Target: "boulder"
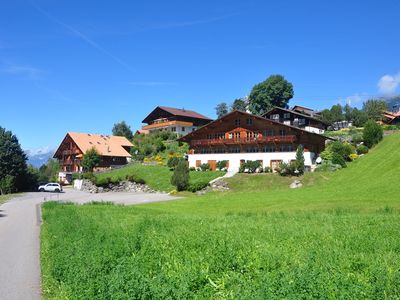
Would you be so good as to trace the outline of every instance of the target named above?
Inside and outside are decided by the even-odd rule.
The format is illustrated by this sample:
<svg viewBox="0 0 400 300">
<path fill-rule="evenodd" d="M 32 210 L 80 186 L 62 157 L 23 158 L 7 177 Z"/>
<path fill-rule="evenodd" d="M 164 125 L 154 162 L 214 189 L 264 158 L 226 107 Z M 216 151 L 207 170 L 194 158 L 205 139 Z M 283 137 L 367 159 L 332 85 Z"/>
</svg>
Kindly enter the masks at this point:
<svg viewBox="0 0 400 300">
<path fill-rule="evenodd" d="M 298 180 L 296 180 L 290 184 L 290 188 L 294 189 L 295 188 L 301 188 L 303 186 L 301 182 Z"/>
</svg>

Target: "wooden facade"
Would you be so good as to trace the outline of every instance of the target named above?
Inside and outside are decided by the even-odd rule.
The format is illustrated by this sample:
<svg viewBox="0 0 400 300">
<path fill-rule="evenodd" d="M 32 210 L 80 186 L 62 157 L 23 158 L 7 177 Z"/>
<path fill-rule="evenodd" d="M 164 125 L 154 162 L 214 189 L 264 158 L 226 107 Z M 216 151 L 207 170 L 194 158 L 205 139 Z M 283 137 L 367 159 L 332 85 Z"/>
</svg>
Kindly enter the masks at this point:
<svg viewBox="0 0 400 300">
<path fill-rule="evenodd" d="M 297 111 L 281 108 L 276 107 L 265 114 L 264 117 L 275 121 L 300 128 L 313 128 L 321 130 L 327 130 L 328 125 L 322 121 L 309 115 L 301 113 Z"/>
<path fill-rule="evenodd" d="M 122 137 L 113 137 L 102 135 L 85 134 L 67 133 L 54 155 L 54 158 L 57 158 L 60 164 L 61 171 L 69 173 L 80 172 L 82 171 L 81 162 L 85 153 L 89 148 L 94 147 L 99 153 L 101 157 L 101 161 L 99 165 L 94 171 L 98 171 L 110 168 L 114 166 L 126 165 L 131 154 L 129 154 L 131 143 Z M 90 141 L 81 141 L 86 137 Z M 106 147 L 106 152 L 102 149 Z M 118 151 L 114 150 L 119 147 Z"/>
<path fill-rule="evenodd" d="M 189 143 L 192 154 L 201 153 L 241 153 L 264 152 L 285 152 L 296 151 L 298 145 L 302 144 L 306 151 L 318 153 L 324 150 L 326 138 L 320 135 L 308 132 L 300 129 L 246 113 L 235 111 L 217 120 L 180 139 Z"/>
</svg>

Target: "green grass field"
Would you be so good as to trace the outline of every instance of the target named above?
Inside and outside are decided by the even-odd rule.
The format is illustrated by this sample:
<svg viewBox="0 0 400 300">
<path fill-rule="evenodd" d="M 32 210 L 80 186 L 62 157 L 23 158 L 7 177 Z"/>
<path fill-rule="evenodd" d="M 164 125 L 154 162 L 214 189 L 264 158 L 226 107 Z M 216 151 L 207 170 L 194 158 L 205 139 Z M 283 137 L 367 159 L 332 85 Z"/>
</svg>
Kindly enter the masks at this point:
<svg viewBox="0 0 400 300">
<path fill-rule="evenodd" d="M 292 191 L 287 187 L 291 180 L 273 175 L 240 175 L 229 180 L 233 191 L 225 193 L 211 193 L 204 196 L 194 196 L 181 200 L 128 207 L 100 204 L 79 206 L 53 203 L 46 203 L 43 208 L 42 243 L 41 252 L 44 299 L 51 299 L 245 299 L 337 299 L 400 299 L 400 151 L 400 134 L 387 137 L 367 155 L 352 163 L 347 168 L 334 173 L 313 173 L 301 178 L 306 187 Z"/>
<path fill-rule="evenodd" d="M 124 178 L 128 175 L 132 175 L 133 174 L 145 180 L 146 184 L 155 190 L 168 192 L 176 189 L 171 185 L 170 180 L 172 173 L 167 167 L 163 166 L 151 165 L 131 164 L 126 167 L 108 172 L 104 173 L 99 173 L 95 175 L 98 179 L 110 177 L 111 178 Z M 224 173 L 219 171 L 213 172 L 194 172 L 190 172 L 190 183 L 204 182 L 208 182 L 215 178 L 222 176 Z"/>
</svg>

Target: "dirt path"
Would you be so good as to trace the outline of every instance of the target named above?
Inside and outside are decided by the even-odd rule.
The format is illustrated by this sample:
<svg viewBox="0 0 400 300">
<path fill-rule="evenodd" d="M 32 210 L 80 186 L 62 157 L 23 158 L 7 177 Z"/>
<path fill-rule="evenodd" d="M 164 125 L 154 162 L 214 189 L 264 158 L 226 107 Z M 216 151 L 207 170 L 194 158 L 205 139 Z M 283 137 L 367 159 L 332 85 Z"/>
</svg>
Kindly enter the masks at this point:
<svg viewBox="0 0 400 300">
<path fill-rule="evenodd" d="M 0 205 L 0 299 L 20 300 L 41 299 L 40 284 L 40 243 L 39 239 L 40 231 L 40 206 L 43 201 L 53 200 L 56 201 L 69 201 L 77 203 L 86 203 L 92 201 L 108 201 L 120 204 L 139 204 L 151 202 L 164 201 L 172 200 L 176 198 L 163 194 L 127 193 L 113 193 L 93 194 L 67 189 L 65 193 L 60 194 L 42 193 L 28 193 L 24 195 L 13 199 L 4 204 Z"/>
</svg>

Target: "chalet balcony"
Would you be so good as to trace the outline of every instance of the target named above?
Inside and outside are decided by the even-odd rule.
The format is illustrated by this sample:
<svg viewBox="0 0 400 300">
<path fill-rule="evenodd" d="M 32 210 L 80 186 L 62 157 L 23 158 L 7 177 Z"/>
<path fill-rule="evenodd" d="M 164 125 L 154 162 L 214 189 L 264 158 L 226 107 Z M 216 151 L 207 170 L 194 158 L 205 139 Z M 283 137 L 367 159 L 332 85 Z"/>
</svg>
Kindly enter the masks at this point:
<svg viewBox="0 0 400 300">
<path fill-rule="evenodd" d="M 68 159 L 60 161 L 60 164 L 63 165 L 73 165 L 80 164 L 80 160 L 78 159 Z"/>
<path fill-rule="evenodd" d="M 159 122 L 158 122 L 143 126 L 142 127 L 143 130 L 159 129 L 171 126 L 182 126 L 189 127 L 193 126 L 193 123 L 191 122 L 182 121 L 172 120 L 167 120 Z"/>
<path fill-rule="evenodd" d="M 295 135 L 287 135 L 285 136 L 270 136 L 242 138 L 222 139 L 208 139 L 194 140 L 190 143 L 192 147 L 203 146 L 207 146 L 230 145 L 247 145 L 252 144 L 275 143 L 293 143 L 297 140 Z"/>
<path fill-rule="evenodd" d="M 68 155 L 79 154 L 79 151 L 77 150 L 66 150 L 62 151 L 63 156 L 64 155 Z"/>
</svg>

